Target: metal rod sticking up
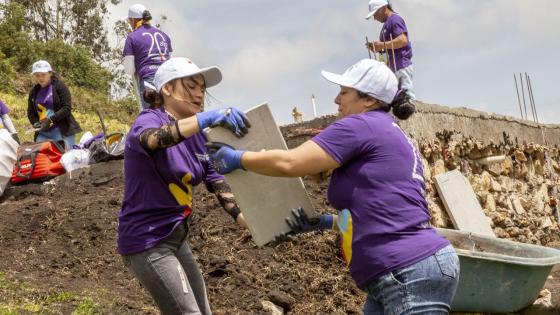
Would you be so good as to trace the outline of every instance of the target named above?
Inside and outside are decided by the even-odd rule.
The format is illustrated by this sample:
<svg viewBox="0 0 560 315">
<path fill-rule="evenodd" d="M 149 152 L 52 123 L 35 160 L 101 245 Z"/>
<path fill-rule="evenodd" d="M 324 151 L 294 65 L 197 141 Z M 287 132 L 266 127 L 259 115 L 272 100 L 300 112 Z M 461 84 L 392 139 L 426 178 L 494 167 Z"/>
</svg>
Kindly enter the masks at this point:
<svg viewBox="0 0 560 315">
<path fill-rule="evenodd" d="M 535 115 L 535 119 L 538 124 L 539 122 L 538 114 L 537 110 L 536 105 L 534 98 L 534 94 L 531 80 L 529 75 L 527 75 L 527 77 L 528 87 L 530 91 L 530 95 L 533 106 L 534 111 Z"/>
<path fill-rule="evenodd" d="M 528 117 L 527 113 L 527 109 L 525 95 L 523 82 L 523 78 L 521 72 L 520 74 L 520 79 L 522 91 L 523 102 L 525 111 L 525 119 L 529 118 Z"/>
<path fill-rule="evenodd" d="M 521 117 L 523 120 L 523 111 L 521 105 L 521 101 L 518 87 L 516 74 L 514 74 L 514 77 L 515 87 L 517 95 L 518 101 Z"/>
<path fill-rule="evenodd" d="M 525 73 L 525 82 L 527 86 L 528 98 L 531 110 L 533 121 L 536 122 L 535 111 L 532 97 L 531 96 L 531 91 L 530 87 L 527 73 Z"/>
</svg>

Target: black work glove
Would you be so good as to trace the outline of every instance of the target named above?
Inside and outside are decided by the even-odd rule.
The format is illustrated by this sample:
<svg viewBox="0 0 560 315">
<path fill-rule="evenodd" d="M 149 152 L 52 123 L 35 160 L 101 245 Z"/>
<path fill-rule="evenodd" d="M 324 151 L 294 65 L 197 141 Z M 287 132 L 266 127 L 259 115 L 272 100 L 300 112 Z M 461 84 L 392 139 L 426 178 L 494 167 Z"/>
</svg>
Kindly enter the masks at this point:
<svg viewBox="0 0 560 315">
<path fill-rule="evenodd" d="M 51 120 L 48 118 L 42 120 L 41 121 L 34 124 L 33 127 L 36 131 L 40 133 L 45 132 L 49 130 L 53 124 L 52 120 Z"/>
</svg>

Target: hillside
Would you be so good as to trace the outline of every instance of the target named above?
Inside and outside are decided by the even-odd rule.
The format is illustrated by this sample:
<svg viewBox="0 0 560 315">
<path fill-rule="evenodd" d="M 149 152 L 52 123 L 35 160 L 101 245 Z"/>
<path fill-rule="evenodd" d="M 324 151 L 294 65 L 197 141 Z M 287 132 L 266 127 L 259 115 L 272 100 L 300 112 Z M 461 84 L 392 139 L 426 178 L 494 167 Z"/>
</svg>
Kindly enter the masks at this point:
<svg viewBox="0 0 560 315">
<path fill-rule="evenodd" d="M 90 131 L 94 134 L 102 131 L 98 116 L 95 111 L 97 109 L 102 113 L 108 132 L 127 132 L 137 113 L 136 103 L 130 99 L 126 99 L 118 101 L 112 100 L 105 95 L 85 89 L 70 86 L 73 104 L 73 113 L 76 119 L 79 123 L 84 131 Z M 27 115 L 27 95 L 23 94 L 9 94 L 0 92 L 0 98 L 11 110 L 10 115 L 16 127 L 21 141 L 33 141 L 33 133 L 25 132 L 31 128 Z M 82 133 L 77 135 L 76 140 L 78 143 Z"/>
</svg>

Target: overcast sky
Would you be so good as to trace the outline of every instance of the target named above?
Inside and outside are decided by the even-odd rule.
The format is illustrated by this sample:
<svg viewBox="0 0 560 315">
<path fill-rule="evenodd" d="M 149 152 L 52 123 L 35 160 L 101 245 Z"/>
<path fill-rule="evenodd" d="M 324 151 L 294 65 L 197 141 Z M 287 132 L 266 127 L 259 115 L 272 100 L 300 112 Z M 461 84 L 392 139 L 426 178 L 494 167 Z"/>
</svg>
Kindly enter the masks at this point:
<svg viewBox="0 0 560 315">
<path fill-rule="evenodd" d="M 304 119 L 312 119 L 311 95 L 316 94 L 319 116 L 336 112 L 334 100 L 339 88 L 323 79 L 319 71 L 326 70 L 341 73 L 349 66 L 368 55 L 364 47 L 365 37 L 378 38 L 382 24 L 363 19 L 367 13 L 368 0 L 275 0 L 166 0 L 144 2 L 154 17 L 154 22 L 159 23 L 163 14 L 169 18 L 161 27 L 171 37 L 175 56 L 189 57 L 200 66 L 217 65 L 223 70 L 224 82 L 209 91 L 222 102 L 214 107 L 233 106 L 246 109 L 268 100 L 278 122 L 284 124 L 292 121 L 291 110 L 295 104 L 304 114 Z M 512 73 L 527 72 L 531 77 L 535 98 L 541 120 L 550 123 L 560 123 L 560 51 L 560 20 L 556 15 L 560 10 L 560 0 L 486 0 L 482 1 L 446 0 L 392 0 L 394 8 L 406 20 L 413 49 L 414 79 L 418 100 L 455 107 L 460 106 L 519 117 L 519 108 Z M 111 9 L 111 18 L 107 23 L 112 26 L 115 20 L 125 17 L 129 6 L 140 1 L 125 1 Z"/>
</svg>

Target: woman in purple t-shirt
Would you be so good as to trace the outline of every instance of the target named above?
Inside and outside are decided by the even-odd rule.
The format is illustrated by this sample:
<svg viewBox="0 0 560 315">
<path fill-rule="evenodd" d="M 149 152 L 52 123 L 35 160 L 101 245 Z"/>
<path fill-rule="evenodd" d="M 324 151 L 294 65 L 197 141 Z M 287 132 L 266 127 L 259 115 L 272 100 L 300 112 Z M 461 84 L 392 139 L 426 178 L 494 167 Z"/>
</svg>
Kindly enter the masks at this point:
<svg viewBox="0 0 560 315">
<path fill-rule="evenodd" d="M 404 133 L 389 112 L 401 119 L 406 119 L 414 113 L 414 107 L 405 91 L 398 92 L 397 79 L 390 69 L 379 61 L 364 59 L 351 67 L 342 75 L 323 72 L 325 79 L 340 85 L 340 92 L 335 100 L 339 107 L 339 119 L 314 138 L 291 151 L 273 150 L 262 152 L 242 152 L 223 144 L 206 144 L 211 150 L 211 158 L 220 173 L 226 173 L 239 168 L 270 176 L 295 177 L 333 171 L 328 191 L 328 198 L 332 206 L 338 210 L 338 215 L 325 214 L 318 218 L 308 219 L 302 209 L 293 209 L 293 218 L 287 218 L 288 224 L 294 233 L 325 229 L 337 229 L 342 235 L 342 251 L 356 285 L 368 294 L 363 314 L 448 313 L 456 290 L 459 276 L 459 261 L 453 247 L 429 225 L 430 215 L 425 197 L 425 187 L 421 157 L 413 142 Z"/>
<path fill-rule="evenodd" d="M 118 237 L 118 251 L 122 256 L 125 264 L 151 294 L 163 314 L 211 314 L 203 278 L 187 242 L 188 221 L 193 211 L 193 189 L 203 181 L 210 192 L 215 193 L 223 208 L 240 226 L 246 226 L 243 217 L 232 193 L 223 176 L 216 172 L 209 161 L 208 153 L 204 145 L 207 140 L 202 130 L 219 124 L 228 127 L 240 137 L 246 134 L 249 123 L 243 113 L 233 108 L 202 112 L 206 89 L 220 83 L 222 76 L 220 70 L 215 67 L 201 69 L 186 58 L 171 58 L 158 69 L 154 77 L 155 90 L 148 90 L 145 97 L 152 107 L 143 111 L 133 124 L 127 137 L 125 151 L 125 187 L 122 208 L 119 214 Z"/>
<path fill-rule="evenodd" d="M 127 35 L 123 52 L 125 72 L 135 79 L 137 84 L 141 107 L 140 111 L 148 108 L 149 104 L 143 99 L 143 95 L 146 88 L 146 83 L 153 85 L 154 76 L 159 66 L 169 59 L 172 51 L 171 40 L 166 33 L 151 25 L 152 14 L 141 4 L 135 4 L 128 9 L 128 21 L 133 31 Z"/>
</svg>

